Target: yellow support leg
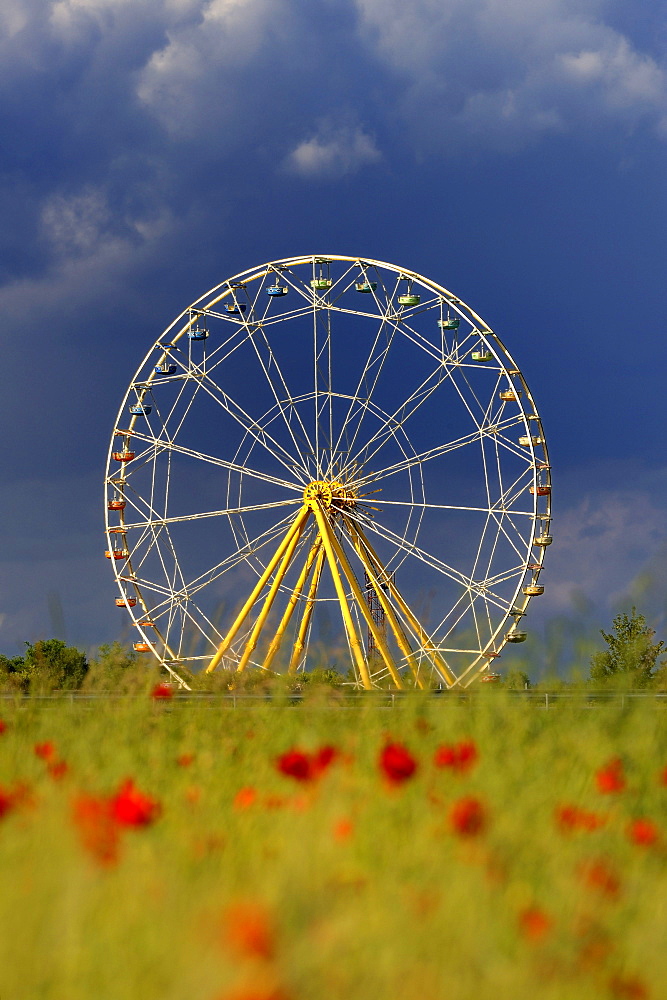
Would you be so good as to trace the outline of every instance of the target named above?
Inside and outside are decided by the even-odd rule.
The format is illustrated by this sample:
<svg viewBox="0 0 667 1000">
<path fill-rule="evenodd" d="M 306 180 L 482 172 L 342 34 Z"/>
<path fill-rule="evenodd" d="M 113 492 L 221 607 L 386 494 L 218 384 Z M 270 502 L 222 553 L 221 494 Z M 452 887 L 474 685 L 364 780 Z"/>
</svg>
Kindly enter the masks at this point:
<svg viewBox="0 0 667 1000">
<path fill-rule="evenodd" d="M 380 604 L 392 630 L 397 643 L 404 655 L 413 675 L 415 683 L 419 688 L 424 689 L 424 684 L 419 672 L 419 666 L 403 629 L 391 605 L 388 601 L 376 569 L 373 565 L 363 545 L 355 524 L 349 518 L 345 517 L 345 523 L 356 551 L 371 581 Z M 383 575 L 386 579 L 388 575 L 382 570 Z"/>
<path fill-rule="evenodd" d="M 320 547 L 314 572 L 297 636 L 295 640 L 288 670 L 291 675 L 295 673 L 305 646 L 305 641 L 314 607 L 315 597 L 318 587 L 325 555 L 325 550 L 321 543 L 321 539 L 319 535 Z"/>
<path fill-rule="evenodd" d="M 343 571 L 352 590 L 355 599 L 379 650 L 383 660 L 394 682 L 399 689 L 403 688 L 403 684 L 387 645 L 384 637 L 374 621 L 349 562 L 319 503 L 314 510 L 320 528 L 320 532 L 329 544 Z M 347 608 L 347 600 L 344 604 Z"/>
<path fill-rule="evenodd" d="M 326 517 L 319 501 L 315 501 L 312 506 L 318 525 L 340 605 L 344 623 L 354 660 L 362 680 L 363 687 L 367 690 L 372 690 L 372 685 L 360 640 L 357 634 L 348 604 L 347 598 L 338 567 L 335 553 L 331 540 L 331 535 Z"/>
<path fill-rule="evenodd" d="M 281 559 L 295 534 L 301 532 L 310 514 L 310 508 L 304 505 L 287 531 L 274 555 L 267 565 L 231 627 L 212 658 L 206 669 L 206 673 L 213 671 L 218 665 L 227 651 L 260 593 Z"/>
<path fill-rule="evenodd" d="M 263 663 L 265 669 L 269 669 L 280 647 L 285 632 L 288 626 L 297 603 L 304 589 L 314 562 L 321 549 L 321 539 L 318 534 L 309 551 L 308 555 L 278 627 L 269 647 Z"/>
<path fill-rule="evenodd" d="M 241 658 L 237 666 L 237 672 L 242 672 L 246 667 L 253 652 L 256 647 L 259 635 L 268 617 L 276 595 L 291 561 L 303 530 L 303 524 L 292 536 L 277 570 L 263 605 L 244 648 Z"/>
<path fill-rule="evenodd" d="M 387 585 L 391 595 L 418 638 L 422 646 L 431 656 L 438 669 L 444 676 L 449 685 L 453 686 L 457 683 L 457 679 L 414 615 L 391 579 L 387 578 Z M 371 561 L 375 566 L 377 571 L 383 573 L 382 563 L 360 527 L 355 525 L 356 531 Z"/>
</svg>

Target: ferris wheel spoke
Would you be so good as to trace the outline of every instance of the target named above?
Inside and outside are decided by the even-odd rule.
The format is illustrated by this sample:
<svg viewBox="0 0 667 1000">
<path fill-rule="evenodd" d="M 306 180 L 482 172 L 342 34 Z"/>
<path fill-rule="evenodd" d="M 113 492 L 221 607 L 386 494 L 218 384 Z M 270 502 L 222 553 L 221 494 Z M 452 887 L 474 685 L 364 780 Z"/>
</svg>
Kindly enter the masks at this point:
<svg viewBox="0 0 667 1000">
<path fill-rule="evenodd" d="M 182 446 L 169 441 L 153 439 L 139 432 L 134 432 L 134 437 L 141 441 L 151 444 L 156 450 L 184 455 L 209 464 L 258 479 L 265 482 L 292 490 L 300 489 L 299 484 L 292 483 L 241 465 Z"/>
<path fill-rule="evenodd" d="M 373 532 L 391 544 L 398 550 L 412 556 L 430 566 L 455 582 L 464 586 L 474 586 L 474 582 L 464 574 L 445 563 L 441 560 L 382 525 L 377 520 L 364 517 L 359 519 L 365 530 Z"/>
<path fill-rule="evenodd" d="M 214 365 L 197 371 L 192 381 L 196 383 L 194 393 L 176 428 L 170 428 L 169 423 L 184 390 L 180 392 L 167 418 L 162 420 L 164 439 L 173 441 L 180 430 L 185 419 L 188 415 L 197 393 L 203 391 L 218 405 L 222 407 L 249 435 L 291 474 L 299 475 L 305 483 L 308 474 L 299 461 L 286 449 L 263 427 L 255 420 L 227 393 L 211 378 L 211 372 Z M 298 455 L 299 448 L 295 441 Z"/>
<path fill-rule="evenodd" d="M 434 555 L 406 540 L 375 520 L 363 519 L 363 526 L 367 530 L 375 533 L 402 551 L 412 556 L 446 576 L 454 582 L 464 587 L 473 594 L 485 595 L 502 605 L 502 597 L 492 592 L 489 588 L 498 585 L 499 579 L 475 579 L 453 568 Z M 512 575 L 523 573 L 523 566 L 516 569 Z"/>
<path fill-rule="evenodd" d="M 268 367 L 261 354 L 256 336 L 250 338 L 254 350 L 281 416 L 292 441 L 296 454 L 303 454 L 303 446 L 312 451 L 313 446 L 300 415 L 289 390 L 284 376 L 277 359 L 263 330 L 261 336 L 263 345 L 268 355 Z M 270 374 L 270 367 L 274 368 L 287 399 L 281 402 Z M 303 436 L 303 441 L 300 445 L 295 436 L 291 420 L 293 415 Z M 288 418 L 284 406 L 285 402 L 290 415 Z M 308 472 L 305 461 L 303 465 L 304 472 Z"/>
<path fill-rule="evenodd" d="M 220 638 L 221 634 L 211 620 L 193 600 L 189 595 L 179 603 L 178 609 L 183 619 L 179 647 L 179 654 L 183 654 L 180 644 L 186 639 L 185 632 L 186 621 L 190 623 L 194 629 L 206 642 L 213 652 Z"/>
<path fill-rule="evenodd" d="M 146 521 L 125 524 L 126 530 L 154 527 L 187 522 L 208 518 L 225 516 L 242 513 L 247 513 L 287 506 L 294 506 L 302 503 L 303 499 L 299 498 L 268 503 L 227 508 L 200 513 L 168 517 L 161 517 L 157 516 Z"/>
<path fill-rule="evenodd" d="M 202 389 L 208 393 L 246 432 L 252 438 L 290 473 L 299 477 L 304 485 L 308 478 L 308 472 L 303 462 L 299 460 L 285 448 L 262 426 L 255 420 L 227 393 L 216 383 L 208 377 L 202 378 Z"/>
<path fill-rule="evenodd" d="M 417 454 L 406 460 L 373 472 L 354 481 L 355 487 L 366 486 L 379 481 L 384 478 L 418 465 L 422 466 L 426 463 L 450 452 L 477 442 L 481 437 L 495 435 L 496 429 L 488 429 L 476 430 L 453 441 L 442 444 L 421 453 Z M 512 417 L 512 425 L 519 424 L 518 420 Z"/>
<path fill-rule="evenodd" d="M 406 423 L 435 392 L 450 375 L 442 366 L 437 366 L 394 413 L 387 417 L 385 426 L 374 433 L 367 441 L 363 448 L 354 456 L 349 464 L 353 467 L 361 463 L 366 464 L 391 440 L 395 439 L 397 431 L 404 429 Z M 369 454 L 368 450 L 373 443 L 377 445 Z M 412 408 L 407 410 L 412 403 Z"/>
<path fill-rule="evenodd" d="M 294 518 L 291 514 L 258 535 L 248 543 L 195 577 L 187 585 L 188 593 L 194 594 L 210 584 L 243 562 L 249 562 L 251 557 L 255 556 L 281 533 Z"/>
<path fill-rule="evenodd" d="M 355 404 L 357 404 L 358 419 L 351 439 L 346 444 L 346 454 L 351 454 L 355 446 L 364 418 L 370 407 L 373 395 L 377 386 L 392 345 L 396 331 L 396 325 L 388 323 L 385 316 L 381 316 L 380 325 L 373 341 L 347 412 L 341 426 L 337 441 L 333 450 L 338 452 L 342 442 L 346 437 L 347 427 L 351 423 Z M 384 331 L 386 342 L 376 357 L 375 352 Z M 367 382 L 370 371 L 374 365 L 375 369 L 371 384 Z M 366 390 L 363 396 L 361 395 L 364 385 Z"/>
<path fill-rule="evenodd" d="M 366 505 L 372 510 L 381 510 L 386 506 L 404 507 L 405 508 L 443 510 L 477 513 L 482 513 L 491 515 L 495 513 L 504 515 L 508 514 L 521 515 L 528 517 L 533 517 L 533 511 L 515 510 L 507 510 L 501 506 L 502 500 L 497 501 L 495 506 L 483 507 L 460 505 L 432 504 L 416 500 L 410 501 L 396 501 L 381 499 L 370 499 L 363 497 L 355 498 L 355 505 Z"/>
</svg>

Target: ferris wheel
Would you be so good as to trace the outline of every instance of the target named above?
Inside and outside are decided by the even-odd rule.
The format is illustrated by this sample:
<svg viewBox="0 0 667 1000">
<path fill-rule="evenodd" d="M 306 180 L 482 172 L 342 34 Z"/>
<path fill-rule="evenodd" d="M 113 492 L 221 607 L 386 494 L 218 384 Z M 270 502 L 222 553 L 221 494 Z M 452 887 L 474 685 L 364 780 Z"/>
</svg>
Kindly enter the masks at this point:
<svg viewBox="0 0 667 1000">
<path fill-rule="evenodd" d="M 137 630 L 136 650 L 150 651 L 184 688 L 191 673 L 219 668 L 292 672 L 334 665 L 360 687 L 465 687 L 492 669 L 505 644 L 524 641 L 523 620 L 531 598 L 544 593 L 539 578 L 550 537 L 551 470 L 541 420 L 525 379 L 499 338 L 475 312 L 447 289 L 405 268 L 363 258 L 333 255 L 285 258 L 252 268 L 222 282 L 185 309 L 152 345 L 125 392 L 109 447 L 105 483 L 107 550 L 120 592 L 115 604 L 128 611 Z"/>
</svg>

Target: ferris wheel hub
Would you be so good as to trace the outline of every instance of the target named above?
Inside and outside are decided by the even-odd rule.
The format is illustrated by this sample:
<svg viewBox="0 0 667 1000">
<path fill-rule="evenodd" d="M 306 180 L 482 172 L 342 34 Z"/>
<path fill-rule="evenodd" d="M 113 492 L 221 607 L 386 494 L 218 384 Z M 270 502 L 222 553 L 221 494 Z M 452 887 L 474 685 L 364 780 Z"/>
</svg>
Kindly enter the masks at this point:
<svg viewBox="0 0 667 1000">
<path fill-rule="evenodd" d="M 310 509 L 314 509 L 316 505 L 320 504 L 326 508 L 335 507 L 342 505 L 353 506 L 357 497 L 356 491 L 346 486 L 339 481 L 314 480 L 305 487 L 303 495 L 304 502 Z"/>
</svg>

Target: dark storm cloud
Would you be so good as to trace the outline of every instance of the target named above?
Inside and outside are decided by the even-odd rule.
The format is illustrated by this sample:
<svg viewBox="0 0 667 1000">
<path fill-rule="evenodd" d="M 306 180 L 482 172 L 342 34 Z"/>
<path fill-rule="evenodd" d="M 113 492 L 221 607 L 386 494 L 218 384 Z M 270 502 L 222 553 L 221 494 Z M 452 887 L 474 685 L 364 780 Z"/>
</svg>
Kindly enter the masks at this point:
<svg viewBox="0 0 667 1000">
<path fill-rule="evenodd" d="M 3 596 L 4 634 L 18 640 L 48 629 L 47 594 L 57 592 L 57 576 L 67 580 L 63 603 L 71 641 L 109 638 L 112 587 L 103 585 L 102 540 L 94 535 L 107 440 L 122 391 L 151 341 L 187 303 L 221 278 L 263 259 L 326 249 L 399 260 L 445 282 L 508 329 L 552 421 L 555 457 L 565 466 L 593 465 L 604 449 L 637 449 L 639 462 L 656 460 L 647 438 L 657 419 L 657 374 L 641 358 L 663 348 L 655 324 L 661 293 L 659 195 L 665 132 L 665 75 L 651 28 L 628 1 L 610 6 L 595 0 L 328 0 L 56 0 L 4 0 L 0 16 L 0 319 L 3 328 L 2 413 L 7 501 L 13 524 L 12 577 Z M 609 385 L 637 400 L 646 382 L 645 413 L 629 421 L 610 397 Z M 605 514 L 620 538 L 632 519 L 632 504 L 619 503 Z M 572 523 L 591 518 L 572 484 L 570 491 Z M 643 518 L 656 517 L 645 486 L 636 496 Z M 627 357 L 627 314 L 642 345 Z M 567 552 L 587 551 L 570 523 Z M 633 290 L 631 305 L 613 297 L 624 284 Z M 649 554 L 653 536 L 638 533 L 637 548 Z M 603 358 L 592 365 L 590 351 L 603 343 Z"/>
</svg>

